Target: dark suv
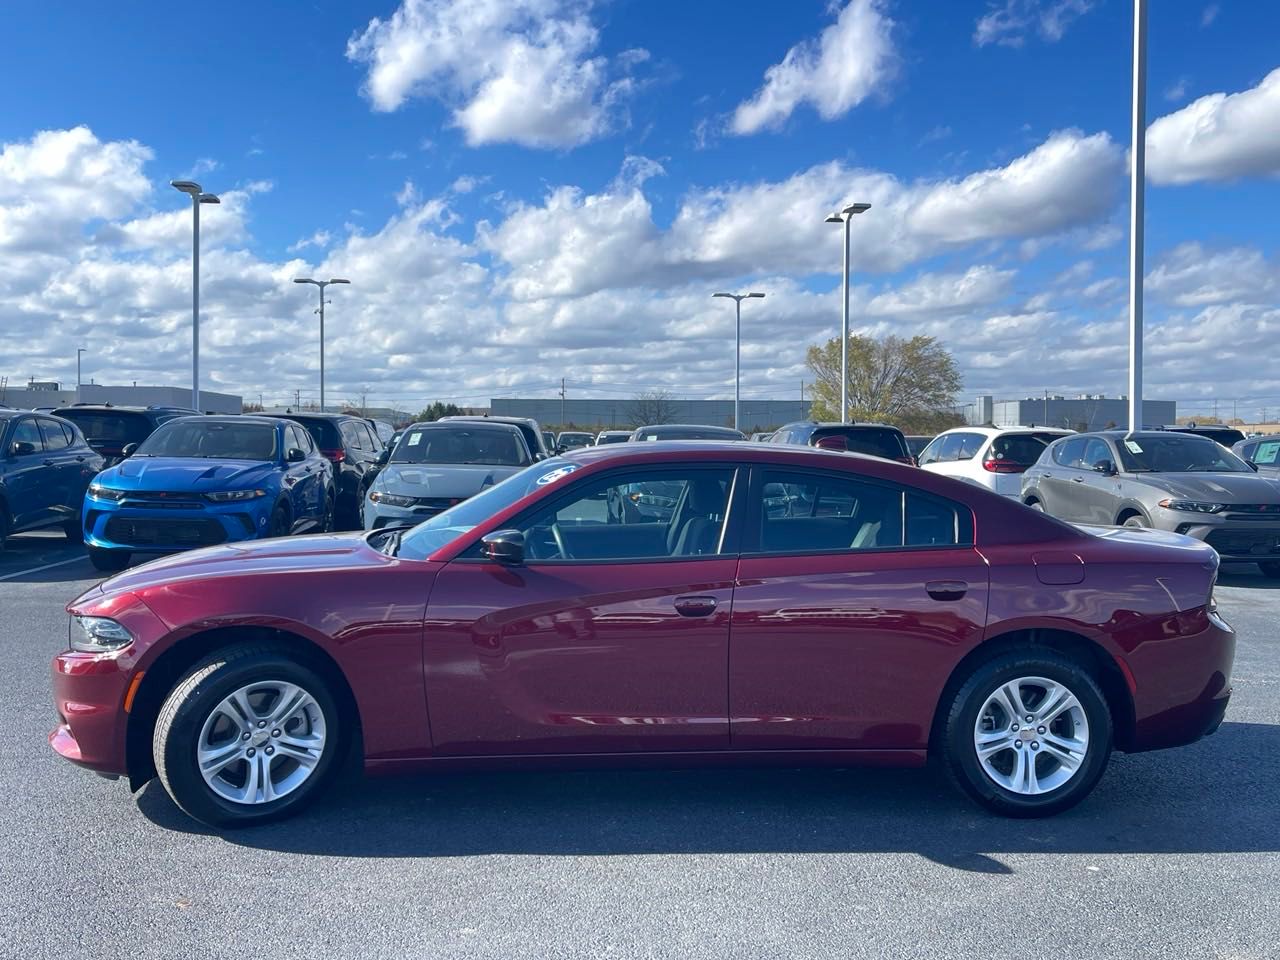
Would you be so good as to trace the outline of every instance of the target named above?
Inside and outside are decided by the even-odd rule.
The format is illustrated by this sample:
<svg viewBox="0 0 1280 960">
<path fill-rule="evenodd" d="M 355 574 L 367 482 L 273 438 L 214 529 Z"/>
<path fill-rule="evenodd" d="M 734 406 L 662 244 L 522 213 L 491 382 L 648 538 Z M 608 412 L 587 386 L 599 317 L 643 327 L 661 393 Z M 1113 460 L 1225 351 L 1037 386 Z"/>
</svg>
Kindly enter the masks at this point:
<svg viewBox="0 0 1280 960">
<path fill-rule="evenodd" d="M 61 527 L 72 542 L 81 540 L 80 511 L 89 484 L 102 466 L 103 459 L 91 449 L 75 425 L 49 416 L 0 409 L 0 552 L 8 534 L 48 527 Z"/>
<path fill-rule="evenodd" d="M 910 452 L 905 436 L 899 428 L 889 425 L 869 423 L 824 423 L 808 421 L 785 425 L 775 432 L 770 442 L 812 446 L 826 449 L 853 452 L 914 465 L 916 461 Z"/>
<path fill-rule="evenodd" d="M 335 524 L 340 529 L 363 529 L 361 513 L 367 490 L 379 469 L 378 461 L 384 445 L 368 420 L 359 416 L 315 413 L 300 414 L 288 413 L 283 416 L 300 424 L 307 429 L 321 453 L 332 464 L 336 489 Z"/>
<path fill-rule="evenodd" d="M 1244 433 L 1236 428 L 1221 424 L 1211 424 L 1199 425 L 1193 422 L 1185 425 L 1167 426 L 1163 428 L 1165 431 L 1190 434 L 1206 437 L 1230 449 L 1237 443 L 1245 439 Z"/>
<path fill-rule="evenodd" d="M 79 403 L 53 411 L 54 415 L 70 421 L 76 425 L 94 451 L 104 457 L 107 468 L 123 460 L 123 448 L 129 444 L 140 444 L 162 423 L 183 416 L 199 415 L 199 411 L 184 408 L 163 406 L 115 406 L 109 403 Z"/>
</svg>

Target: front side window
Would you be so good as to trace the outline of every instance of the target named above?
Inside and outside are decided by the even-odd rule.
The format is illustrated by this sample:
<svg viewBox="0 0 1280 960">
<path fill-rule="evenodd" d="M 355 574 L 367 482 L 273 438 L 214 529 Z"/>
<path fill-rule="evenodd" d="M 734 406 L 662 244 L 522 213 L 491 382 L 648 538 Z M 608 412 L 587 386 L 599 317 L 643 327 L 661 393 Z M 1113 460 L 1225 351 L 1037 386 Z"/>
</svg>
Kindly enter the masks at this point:
<svg viewBox="0 0 1280 960">
<path fill-rule="evenodd" d="M 720 552 L 733 478 L 732 469 L 678 469 L 638 471 L 612 475 L 589 483 L 524 519 L 517 525 L 525 537 L 526 557 L 532 561 L 632 561 L 715 556 Z"/>
<path fill-rule="evenodd" d="M 35 420 L 29 417 L 18 421 L 10 444 L 23 443 L 28 443 L 32 445 L 34 452 L 41 452 L 43 448 L 42 438 Z"/>
<path fill-rule="evenodd" d="M 761 489 L 759 550 L 766 553 L 831 553 L 892 548 L 944 546 L 973 543 L 972 519 L 968 509 L 949 501 L 913 490 L 852 477 L 817 476 L 766 471 Z"/>
<path fill-rule="evenodd" d="M 1274 466 L 1280 459 L 1280 440 L 1265 440 L 1257 443 L 1252 459 L 1257 465 Z"/>
<path fill-rule="evenodd" d="M 1106 442 L 1098 438 L 1090 438 L 1085 446 L 1081 464 L 1084 469 L 1094 470 L 1100 462 L 1113 460 L 1112 452 Z"/>
<path fill-rule="evenodd" d="M 273 424 L 265 423 L 213 421 L 204 419 L 188 418 L 162 425 L 139 446 L 134 456 L 221 459 L 235 459 L 267 462 L 276 460 L 276 432 Z"/>
</svg>

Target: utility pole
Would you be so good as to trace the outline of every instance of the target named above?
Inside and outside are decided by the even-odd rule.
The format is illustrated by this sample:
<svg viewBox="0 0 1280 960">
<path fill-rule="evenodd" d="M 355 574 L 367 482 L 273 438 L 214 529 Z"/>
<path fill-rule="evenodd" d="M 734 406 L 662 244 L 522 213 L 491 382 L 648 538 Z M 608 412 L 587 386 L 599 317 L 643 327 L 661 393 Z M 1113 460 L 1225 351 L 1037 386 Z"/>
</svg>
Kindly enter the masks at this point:
<svg viewBox="0 0 1280 960">
<path fill-rule="evenodd" d="M 294 404 L 295 408 L 301 409 L 300 393 L 300 389 L 295 389 L 295 399 Z"/>
<path fill-rule="evenodd" d="M 565 399 L 566 395 L 565 386 L 565 378 L 562 377 L 560 392 L 561 406 L 560 428 L 562 432 L 565 428 Z"/>
<path fill-rule="evenodd" d="M 1143 333 L 1144 229 L 1147 29 L 1147 0 L 1134 0 L 1133 35 L 1133 59 L 1130 185 L 1129 342 L 1129 430 L 1140 430 L 1144 426 L 1143 403 Z"/>
</svg>

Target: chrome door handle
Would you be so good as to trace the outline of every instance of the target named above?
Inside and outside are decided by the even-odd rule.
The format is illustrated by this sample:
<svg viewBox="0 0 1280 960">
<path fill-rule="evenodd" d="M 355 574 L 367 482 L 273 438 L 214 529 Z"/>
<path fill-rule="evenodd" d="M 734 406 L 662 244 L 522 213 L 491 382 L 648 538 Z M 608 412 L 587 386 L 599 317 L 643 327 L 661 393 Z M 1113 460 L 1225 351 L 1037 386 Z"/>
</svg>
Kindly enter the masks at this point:
<svg viewBox="0 0 1280 960">
<path fill-rule="evenodd" d="M 674 602 L 675 609 L 681 616 L 690 617 L 703 617 L 711 615 L 716 610 L 717 602 L 716 597 L 706 596 L 680 596 Z"/>
<path fill-rule="evenodd" d="M 963 598 L 967 592 L 968 584 L 962 581 L 945 580 L 943 581 L 930 581 L 925 584 L 926 591 L 933 599 L 943 601 L 955 601 Z"/>
</svg>

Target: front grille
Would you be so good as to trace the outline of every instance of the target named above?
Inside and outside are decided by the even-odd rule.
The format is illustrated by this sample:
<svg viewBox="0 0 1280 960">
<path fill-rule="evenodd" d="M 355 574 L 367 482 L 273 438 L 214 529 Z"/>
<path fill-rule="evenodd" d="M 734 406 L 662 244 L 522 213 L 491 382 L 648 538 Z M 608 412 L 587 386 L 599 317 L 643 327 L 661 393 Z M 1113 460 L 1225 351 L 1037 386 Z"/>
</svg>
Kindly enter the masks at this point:
<svg viewBox="0 0 1280 960">
<path fill-rule="evenodd" d="M 146 503 L 149 508 L 170 509 L 202 509 L 205 502 L 197 495 L 190 492 L 148 491 L 128 491 L 123 498 L 123 502 L 139 502 Z"/>
<path fill-rule="evenodd" d="M 460 502 L 462 498 L 438 498 L 420 497 L 415 499 L 415 507 L 425 507 L 438 512 L 446 509 Z"/>
<path fill-rule="evenodd" d="M 104 530 L 106 539 L 122 544 L 136 547 L 149 546 L 203 546 L 221 543 L 226 539 L 225 529 L 214 519 L 154 518 L 133 518 L 116 516 L 109 519 Z"/>
<path fill-rule="evenodd" d="M 1261 531 L 1243 530 L 1214 530 L 1206 536 L 1205 541 L 1221 554 L 1228 556 L 1280 556 L 1280 530 Z"/>
<path fill-rule="evenodd" d="M 1280 523 L 1280 503 L 1274 504 L 1228 504 L 1222 516 L 1232 519 L 1248 521 L 1269 521 Z"/>
</svg>

